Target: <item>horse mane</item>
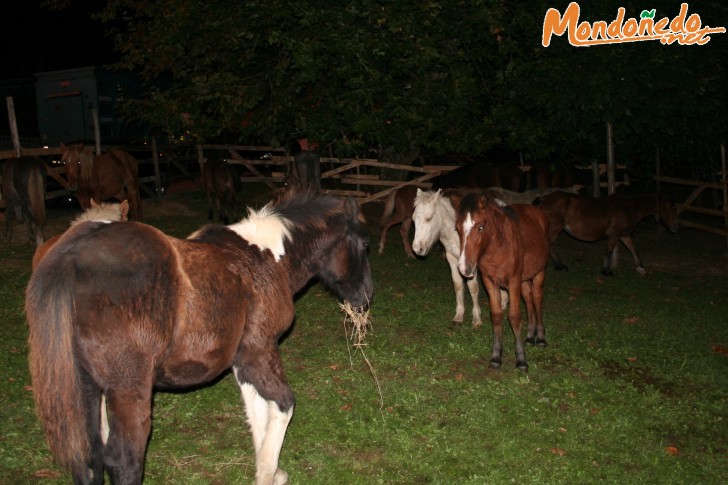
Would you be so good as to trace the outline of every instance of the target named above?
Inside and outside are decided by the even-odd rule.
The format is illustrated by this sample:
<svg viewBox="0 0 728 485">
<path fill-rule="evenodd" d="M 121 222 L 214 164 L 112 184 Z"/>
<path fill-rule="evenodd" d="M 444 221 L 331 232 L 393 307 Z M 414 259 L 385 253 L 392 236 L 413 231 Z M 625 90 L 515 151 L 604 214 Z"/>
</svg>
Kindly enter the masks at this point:
<svg viewBox="0 0 728 485">
<path fill-rule="evenodd" d="M 85 181 L 89 181 L 93 172 L 95 155 L 94 154 L 82 148 L 78 150 L 80 163 L 79 180 Z"/>
<path fill-rule="evenodd" d="M 326 229 L 327 223 L 331 218 L 344 213 L 343 205 L 340 198 L 307 192 L 301 193 L 296 192 L 280 197 L 270 202 L 260 209 L 248 208 L 248 217 L 227 227 L 250 243 L 271 251 L 278 262 L 285 253 L 285 242 L 293 240 L 295 234 L 300 234 L 308 232 L 320 233 Z M 199 238 L 202 232 L 198 231 L 187 239 Z M 360 223 L 364 221 L 360 215 Z"/>
<path fill-rule="evenodd" d="M 115 203 L 103 202 L 99 205 L 92 201 L 92 207 L 86 210 L 70 222 L 70 227 L 85 221 L 123 221 L 127 220 L 129 207 L 128 201 L 125 201 L 121 203 Z"/>
</svg>

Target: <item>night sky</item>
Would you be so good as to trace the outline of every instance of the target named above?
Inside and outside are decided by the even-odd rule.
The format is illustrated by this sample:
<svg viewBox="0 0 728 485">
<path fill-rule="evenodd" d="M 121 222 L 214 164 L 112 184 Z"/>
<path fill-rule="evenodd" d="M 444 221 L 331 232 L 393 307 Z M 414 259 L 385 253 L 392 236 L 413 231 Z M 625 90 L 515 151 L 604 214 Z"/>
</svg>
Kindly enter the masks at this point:
<svg viewBox="0 0 728 485">
<path fill-rule="evenodd" d="M 39 0 L 14 0 L 7 3 L 0 35 L 0 79 L 27 77 L 39 72 L 67 69 L 89 66 L 98 66 L 118 60 L 118 56 L 114 53 L 111 40 L 104 36 L 104 26 L 90 18 L 90 12 L 99 8 L 104 3 L 97 0 L 79 0 L 78 5 L 61 12 L 56 12 L 41 8 Z"/>
</svg>

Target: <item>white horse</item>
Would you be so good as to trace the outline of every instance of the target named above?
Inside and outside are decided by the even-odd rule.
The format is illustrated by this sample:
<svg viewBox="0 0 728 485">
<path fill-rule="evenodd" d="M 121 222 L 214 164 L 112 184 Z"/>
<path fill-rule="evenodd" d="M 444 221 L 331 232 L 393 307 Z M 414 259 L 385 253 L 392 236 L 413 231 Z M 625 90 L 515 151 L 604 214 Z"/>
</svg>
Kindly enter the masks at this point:
<svg viewBox="0 0 728 485">
<path fill-rule="evenodd" d="M 415 227 L 414 240 L 412 246 L 415 253 L 420 256 L 426 256 L 438 240 L 442 243 L 450 269 L 456 297 L 456 312 L 452 321 L 453 325 L 459 325 L 463 323 L 465 309 L 464 304 L 464 279 L 458 269 L 458 260 L 460 253 L 460 240 L 455 227 L 456 216 L 455 211 L 448 198 L 442 195 L 441 189 L 435 192 L 418 189 L 414 202 L 414 211 L 412 217 Z M 472 299 L 473 306 L 472 313 L 472 324 L 475 328 L 482 326 L 481 313 L 481 308 L 478 300 L 479 286 L 477 275 L 465 280 Z"/>
<path fill-rule="evenodd" d="M 584 185 L 574 185 L 570 187 L 559 187 L 529 190 L 524 192 L 516 192 L 504 189 L 496 186 L 486 189 L 492 196 L 508 205 L 519 204 L 530 204 L 537 198 L 557 191 L 577 194 Z"/>
</svg>

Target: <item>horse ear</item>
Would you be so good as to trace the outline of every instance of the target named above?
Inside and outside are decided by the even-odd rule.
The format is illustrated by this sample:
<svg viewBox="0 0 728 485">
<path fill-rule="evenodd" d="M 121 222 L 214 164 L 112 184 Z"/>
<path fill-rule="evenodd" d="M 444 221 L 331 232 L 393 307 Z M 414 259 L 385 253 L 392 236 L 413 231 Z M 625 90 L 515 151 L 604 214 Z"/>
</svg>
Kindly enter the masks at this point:
<svg viewBox="0 0 728 485">
<path fill-rule="evenodd" d="M 456 212 L 459 210 L 460 205 L 462 198 L 462 194 L 461 194 L 457 192 L 452 192 L 449 196 L 450 201 Z"/>
<path fill-rule="evenodd" d="M 124 221 L 128 220 L 129 204 L 128 200 L 126 198 L 125 200 L 121 202 L 119 207 L 121 216 L 120 220 Z"/>
<path fill-rule="evenodd" d="M 355 219 L 358 218 L 359 211 L 359 207 L 357 201 L 352 197 L 347 197 L 344 202 L 344 212 L 347 217 L 351 219 Z"/>
<path fill-rule="evenodd" d="M 418 198 L 423 192 L 418 186 L 416 194 Z"/>
<path fill-rule="evenodd" d="M 100 204 L 97 204 L 93 198 L 90 199 L 91 208 L 96 208 L 100 206 Z"/>
</svg>

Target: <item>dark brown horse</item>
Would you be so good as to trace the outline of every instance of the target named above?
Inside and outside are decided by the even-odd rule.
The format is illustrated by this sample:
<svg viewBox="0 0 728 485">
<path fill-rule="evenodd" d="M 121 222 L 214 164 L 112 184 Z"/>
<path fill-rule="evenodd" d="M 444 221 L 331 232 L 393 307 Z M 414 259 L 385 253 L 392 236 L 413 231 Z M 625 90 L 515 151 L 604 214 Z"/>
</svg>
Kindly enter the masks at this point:
<svg viewBox="0 0 728 485">
<path fill-rule="evenodd" d="M 256 455 L 256 484 L 285 483 L 288 475 L 277 466 L 286 429 L 293 413 L 294 397 L 288 385 L 278 347 L 279 337 L 290 328 L 294 317 L 294 295 L 315 277 L 337 296 L 359 310 L 368 307 L 373 292 L 365 224 L 355 200 L 326 196 L 310 197 L 296 196 L 272 203 L 231 226 L 209 225 L 181 241 L 141 222 L 85 222 L 71 227 L 40 261 L 27 286 L 25 308 L 30 329 L 29 360 L 36 407 L 52 451 L 59 463 L 71 471 L 77 483 L 102 483 L 105 469 L 114 483 L 140 483 L 151 422 L 153 388 L 182 388 L 208 382 L 231 368 L 242 393 Z"/>
<path fill-rule="evenodd" d="M 94 199 L 96 203 L 114 198 L 119 201 L 128 200 L 130 208 L 129 217 L 134 220 L 141 220 L 142 215 L 138 179 L 138 161 L 127 152 L 120 150 L 115 150 L 99 155 L 94 155 L 81 144 L 76 144 L 68 146 L 61 144 L 62 155 L 61 160 L 65 167 L 68 188 L 78 199 L 79 203 L 83 209 L 90 209 L 90 199 Z"/>
<path fill-rule="evenodd" d="M 559 234 L 564 231 L 578 240 L 589 242 L 607 239 L 606 251 L 601 270 L 604 275 L 612 275 L 612 262 L 618 242 L 622 242 L 632 255 L 638 273 L 642 275 L 646 274 L 632 237 L 636 225 L 643 219 L 651 215 L 674 233 L 678 231 L 678 216 L 675 204 L 665 195 L 640 194 L 634 195 L 614 195 L 597 198 L 561 192 L 553 192 L 533 202 L 543 209 L 549 220 L 549 236 L 551 244 L 551 255 L 556 269 L 567 269 L 558 256 L 553 246 Z"/>
<path fill-rule="evenodd" d="M 417 194 L 418 187 L 411 185 L 406 185 L 393 192 L 391 192 L 385 201 L 384 211 L 380 221 L 380 229 L 381 231 L 378 249 L 378 254 L 383 255 L 387 232 L 394 225 L 401 224 L 400 233 L 403 245 L 407 256 L 411 258 L 415 258 L 409 238 L 409 231 L 412 224 L 412 216 L 414 209 L 414 200 Z"/>
<path fill-rule="evenodd" d="M 545 272 L 549 257 L 548 222 L 544 212 L 535 206 L 519 204 L 506 206 L 482 191 L 463 194 L 451 193 L 451 200 L 457 212 L 456 226 L 461 246 L 458 268 L 463 276 L 472 278 L 478 269 L 489 296 L 494 338 L 490 366 L 494 368 L 500 368 L 502 351 L 502 319 L 506 303 L 501 301 L 501 288 L 508 291 L 508 318 L 515 337 L 516 366 L 523 371 L 528 369 L 521 333 L 520 299 L 525 300 L 528 316 L 528 328 L 526 342 L 546 346 L 542 309 Z"/>
<path fill-rule="evenodd" d="M 215 208 L 217 209 L 220 221 L 227 225 L 230 221 L 230 216 L 233 210 L 235 202 L 236 194 L 241 188 L 240 174 L 238 169 L 239 165 L 230 164 L 223 160 L 216 158 L 210 158 L 204 163 L 202 171 L 202 183 L 207 196 L 208 208 L 208 219 L 213 220 Z"/>
<path fill-rule="evenodd" d="M 24 156 L 19 158 L 13 158 L 6 160 L 2 170 L 2 195 L 6 205 L 6 240 L 10 241 L 12 237 L 12 232 L 15 216 L 21 222 L 26 221 L 29 239 L 35 243 L 36 247 L 40 247 L 44 241 L 44 229 L 46 222 L 45 196 L 47 180 L 47 169 L 45 164 L 41 159 L 31 156 Z"/>
</svg>

